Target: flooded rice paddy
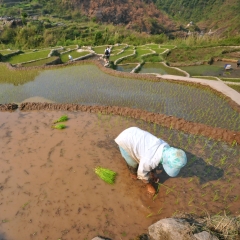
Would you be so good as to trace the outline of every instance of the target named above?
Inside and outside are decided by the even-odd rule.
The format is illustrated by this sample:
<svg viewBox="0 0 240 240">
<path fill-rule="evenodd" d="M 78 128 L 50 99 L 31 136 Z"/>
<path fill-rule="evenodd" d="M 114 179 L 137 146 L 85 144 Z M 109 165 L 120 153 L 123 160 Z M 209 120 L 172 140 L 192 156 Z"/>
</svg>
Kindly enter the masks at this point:
<svg viewBox="0 0 240 240">
<path fill-rule="evenodd" d="M 224 210 L 228 214 L 239 215 L 240 195 L 239 178 L 240 174 L 240 147 L 236 145 L 232 146 L 200 136 L 192 135 L 162 127 L 155 124 L 149 124 L 141 120 L 135 120 L 125 117 L 80 112 L 42 111 L 22 112 L 18 111 L 12 112 L 0 112 L 0 161 L 1 165 L 0 186 L 0 210 L 1 214 L 0 235 L 3 239 L 13 240 L 18 239 L 91 239 L 99 234 L 116 239 L 134 239 L 137 235 L 147 231 L 147 227 L 161 218 L 173 216 L 181 212 L 204 214 L 206 210 L 211 214 L 221 214 Z M 153 197 L 147 195 L 145 185 L 140 181 L 131 179 L 126 165 L 114 140 L 121 131 L 132 126 L 137 126 L 163 139 L 173 146 L 181 148 L 187 152 L 188 163 L 176 178 L 169 178 L 161 172 L 161 167 L 155 172 L 160 176 L 159 194 Z M 109 185 L 97 177 L 94 172 L 95 166 L 101 166 L 109 168 L 117 172 L 117 176 L 115 185 Z M 52 123 L 64 114 L 68 114 L 67 128 L 63 130 L 51 129 Z"/>
<path fill-rule="evenodd" d="M 192 121 L 209 125 L 215 127 L 227 128 L 233 130 L 240 131 L 240 114 L 232 109 L 226 101 L 208 89 L 202 89 L 194 86 L 163 81 L 159 82 L 153 82 L 134 79 L 130 79 L 111 76 L 101 71 L 94 65 L 80 65 L 78 66 L 71 66 L 57 69 L 45 70 L 39 73 L 39 75 L 27 82 L 22 81 L 22 75 L 19 84 L 17 78 L 9 84 L 8 82 L 0 83 L 0 103 L 8 103 L 12 102 L 19 103 L 29 98 L 36 97 L 42 97 L 54 102 L 63 103 L 76 103 L 88 105 L 105 105 L 138 108 L 152 112 L 175 116 L 179 118 L 183 118 L 188 121 Z"/>
<path fill-rule="evenodd" d="M 123 64 L 121 65 L 117 65 L 116 71 L 117 69 L 117 71 L 126 72 L 130 72 L 138 65 L 136 64 Z"/>
<path fill-rule="evenodd" d="M 178 67 L 181 69 L 189 73 L 191 77 L 192 76 L 210 76 L 223 77 L 236 78 L 240 78 L 240 68 L 237 68 L 237 67 L 236 63 L 227 62 L 221 61 L 217 61 L 210 65 L 204 65 L 194 66 Z M 224 68 L 225 64 L 229 64 L 233 67 L 232 68 L 231 70 L 225 70 Z"/>
<path fill-rule="evenodd" d="M 142 67 L 139 73 L 155 73 L 163 75 L 169 74 L 172 75 L 182 76 L 186 76 L 186 74 L 182 72 L 177 69 L 169 67 L 168 67 L 162 63 L 145 63 Z"/>
</svg>

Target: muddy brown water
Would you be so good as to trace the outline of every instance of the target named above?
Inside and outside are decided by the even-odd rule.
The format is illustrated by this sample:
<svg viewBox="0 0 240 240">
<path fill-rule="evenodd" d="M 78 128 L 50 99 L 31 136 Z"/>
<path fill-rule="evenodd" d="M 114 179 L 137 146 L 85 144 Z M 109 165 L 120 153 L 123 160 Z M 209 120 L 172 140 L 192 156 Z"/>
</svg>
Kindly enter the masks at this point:
<svg viewBox="0 0 240 240">
<path fill-rule="evenodd" d="M 23 239 L 91 239 L 98 234 L 115 239 L 132 239 L 141 233 L 146 232 L 149 225 L 164 217 L 169 217 L 181 211 L 203 214 L 206 209 L 209 213 L 217 213 L 224 209 L 235 215 L 239 214 L 239 194 L 240 190 L 239 181 L 240 169 L 239 148 L 233 149 L 227 145 L 209 141 L 207 143 L 205 152 L 201 141 L 194 141 L 194 136 L 185 136 L 191 146 L 189 161 L 190 165 L 176 178 L 162 178 L 159 194 L 153 198 L 148 195 L 144 184 L 140 181 L 131 179 L 126 165 L 114 141 L 115 137 L 123 130 L 131 126 L 138 126 L 151 132 L 155 130 L 155 125 L 145 124 L 143 122 L 124 117 L 82 112 L 50 111 L 43 110 L 39 111 L 23 112 L 17 110 L 13 112 L 0 112 L 0 162 L 1 166 L 0 185 L 0 236 L 4 239 L 10 240 Z M 107 184 L 97 177 L 93 170 L 97 165 L 109 168 L 117 172 L 116 184 L 112 185 Z M 65 113 L 70 119 L 66 122 L 67 128 L 63 130 L 51 129 L 52 123 Z M 203 171 L 205 161 L 210 157 L 213 151 L 224 164 L 218 165 L 217 172 L 213 170 L 215 162 Z M 226 164 L 222 158 L 224 154 L 232 155 Z M 168 141 L 168 132 L 160 130 L 160 134 Z M 203 173 L 202 179 L 197 177 L 197 172 Z M 174 133 L 173 138 L 183 137 Z M 184 142 L 182 147 L 188 149 Z M 188 174 L 192 171 L 192 175 Z"/>
</svg>

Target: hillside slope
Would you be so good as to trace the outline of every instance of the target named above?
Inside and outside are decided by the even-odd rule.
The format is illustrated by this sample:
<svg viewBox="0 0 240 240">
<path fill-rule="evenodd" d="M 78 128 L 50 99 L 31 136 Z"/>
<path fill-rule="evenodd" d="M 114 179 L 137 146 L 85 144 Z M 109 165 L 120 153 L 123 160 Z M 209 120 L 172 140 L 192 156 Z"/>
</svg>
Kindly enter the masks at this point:
<svg viewBox="0 0 240 240">
<path fill-rule="evenodd" d="M 62 4 L 69 8 L 73 10 L 78 10 L 87 15 L 88 17 L 97 19 L 95 21 L 106 23 L 111 23 L 115 25 L 126 25 L 127 28 L 136 30 L 140 32 L 156 33 L 167 32 L 173 30 L 175 26 L 174 22 L 165 14 L 162 11 L 158 10 L 155 4 L 153 4 L 152 0 L 114 0 L 97 0 L 99 1 L 91 0 L 63 0 Z"/>
<path fill-rule="evenodd" d="M 223 34 L 238 35 L 240 32 L 240 0 L 153 0 L 158 8 L 164 11 L 168 14 L 174 19 L 178 21 L 187 23 L 191 21 L 197 24 L 200 28 L 205 29 L 208 31 L 211 29 L 213 31 L 217 31 L 220 35 Z"/>
<path fill-rule="evenodd" d="M 91 0 L 32 0 L 34 1 L 20 0 L 15 1 L 9 0 L 0 0 L 0 17 L 4 12 L 4 7 L 6 12 L 13 14 L 13 11 L 10 11 L 10 8 L 15 9 L 15 15 L 25 12 L 29 15 L 34 15 L 49 14 L 71 20 L 78 20 L 77 17 L 81 18 L 84 16 L 89 20 L 105 23 L 110 23 L 114 25 L 124 25 L 128 29 L 132 29 L 141 32 L 145 32 L 154 34 L 170 32 L 176 29 L 176 24 L 162 11 L 158 9 L 154 3 L 150 0 L 98 0 L 99 1 Z"/>
</svg>

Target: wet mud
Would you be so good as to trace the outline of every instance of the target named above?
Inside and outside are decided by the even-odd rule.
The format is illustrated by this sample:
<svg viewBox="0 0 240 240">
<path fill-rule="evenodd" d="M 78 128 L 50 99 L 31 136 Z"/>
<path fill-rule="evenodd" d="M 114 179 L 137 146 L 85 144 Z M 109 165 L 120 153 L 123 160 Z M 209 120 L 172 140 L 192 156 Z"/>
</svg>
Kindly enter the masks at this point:
<svg viewBox="0 0 240 240">
<path fill-rule="evenodd" d="M 235 215 L 239 215 L 239 188 L 238 179 L 240 172 L 239 164 L 236 157 L 239 153 L 239 149 L 215 141 L 181 133 L 172 129 L 157 126 L 142 120 L 136 120 L 131 117 L 116 116 L 110 113 L 105 115 L 107 107 L 100 112 L 92 113 L 98 108 L 82 106 L 87 112 L 78 111 L 75 105 L 64 105 L 66 110 L 60 110 L 60 105 L 45 105 L 45 111 L 41 104 L 27 103 L 22 108 L 12 112 L 0 112 L 0 162 L 1 166 L 0 183 L 0 235 L 9 240 L 22 239 L 92 239 L 95 235 L 100 235 L 115 239 L 133 239 L 138 235 L 147 231 L 148 226 L 162 218 L 170 217 L 180 211 L 202 215 L 205 210 L 210 213 L 217 213 L 223 210 L 229 211 Z M 131 126 L 137 126 L 154 134 L 161 137 L 172 145 L 183 148 L 186 152 L 188 157 L 188 163 L 177 178 L 169 178 L 163 174 L 161 167 L 154 173 L 160 176 L 159 194 L 154 197 L 148 196 L 145 184 L 138 180 L 133 180 L 114 140 L 120 132 Z M 111 186 L 101 180 L 93 171 L 96 166 L 105 167 L 117 172 L 116 183 Z M 70 119 L 64 124 L 68 127 L 63 130 L 52 129 L 53 122 L 66 113 Z M 38 111 L 29 111 L 27 106 L 38 106 Z M 48 111 L 46 106 L 56 108 L 55 111 Z M 211 156 L 213 157 L 211 164 L 205 164 Z M 129 109 L 120 110 L 128 116 Z"/>
<path fill-rule="evenodd" d="M 187 121 L 181 118 L 177 118 L 173 116 L 168 116 L 163 114 L 159 114 L 153 113 L 138 109 L 132 109 L 127 107 L 107 106 L 91 106 L 75 104 L 69 104 L 47 103 L 37 103 L 28 102 L 19 104 L 19 108 L 21 111 L 40 110 L 45 110 L 78 111 L 97 113 L 110 114 L 117 115 L 139 119 L 143 120 L 149 123 L 155 123 L 169 128 L 178 130 L 193 134 L 201 135 L 217 140 L 224 141 L 231 144 L 235 143 L 240 144 L 240 132 L 228 130 L 229 129 L 216 128 L 206 125 Z M 16 108 L 16 105 L 6 104 L 7 105 L 2 104 L 4 105 L 0 105 L 0 111 L 7 111 L 12 108 Z"/>
</svg>

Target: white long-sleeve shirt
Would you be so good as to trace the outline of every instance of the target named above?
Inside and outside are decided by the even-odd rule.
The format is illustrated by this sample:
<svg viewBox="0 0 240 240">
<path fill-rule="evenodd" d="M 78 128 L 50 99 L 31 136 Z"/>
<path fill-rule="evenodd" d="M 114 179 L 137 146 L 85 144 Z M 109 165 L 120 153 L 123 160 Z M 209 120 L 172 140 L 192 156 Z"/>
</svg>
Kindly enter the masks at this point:
<svg viewBox="0 0 240 240">
<path fill-rule="evenodd" d="M 139 179 L 148 180 L 148 173 L 152 170 L 158 166 L 162 157 L 163 149 L 166 146 L 170 146 L 166 142 L 156 137 L 150 133 L 146 131 L 140 129 L 136 127 L 130 127 L 122 132 L 114 141 L 120 146 L 139 164 L 137 174 Z"/>
</svg>

